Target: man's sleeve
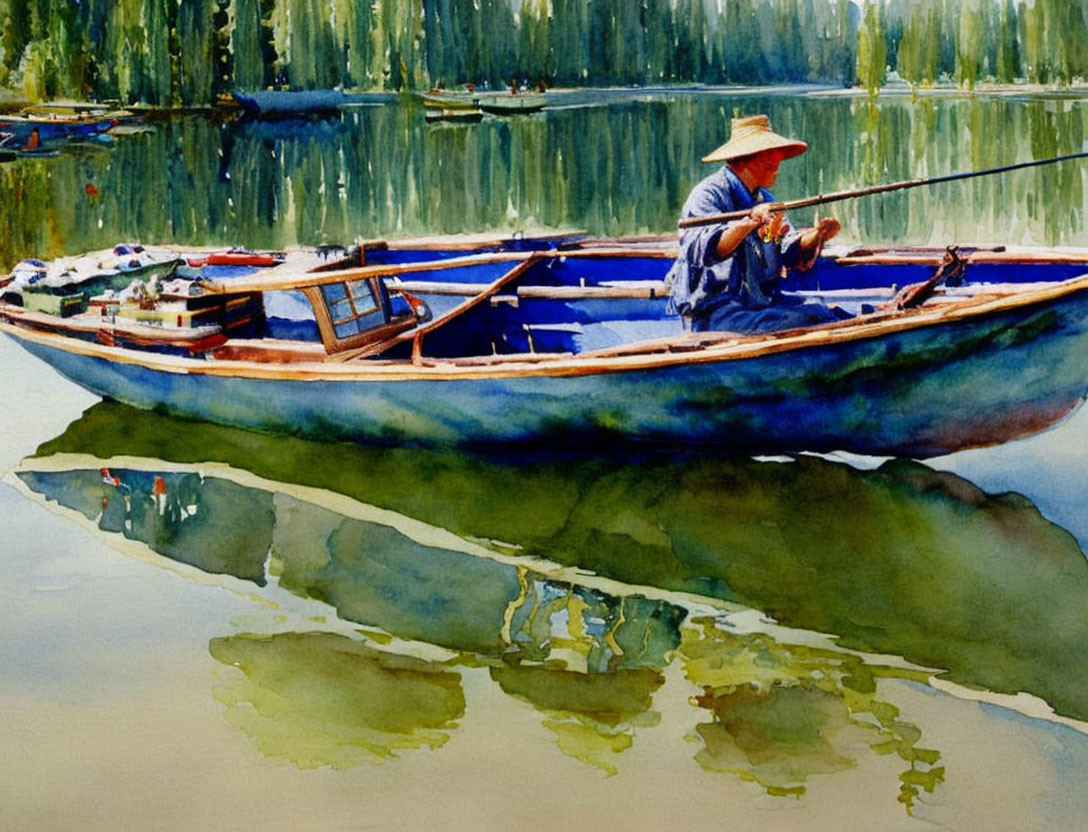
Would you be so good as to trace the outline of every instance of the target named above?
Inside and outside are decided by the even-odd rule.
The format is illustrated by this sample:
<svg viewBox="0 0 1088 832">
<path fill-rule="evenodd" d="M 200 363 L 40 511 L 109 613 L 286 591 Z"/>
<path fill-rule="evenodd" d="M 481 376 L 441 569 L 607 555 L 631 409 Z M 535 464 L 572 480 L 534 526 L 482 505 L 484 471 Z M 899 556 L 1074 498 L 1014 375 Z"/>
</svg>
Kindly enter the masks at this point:
<svg viewBox="0 0 1088 832">
<path fill-rule="evenodd" d="M 689 264 L 704 267 L 713 266 L 723 261 L 717 254 L 718 243 L 725 226 L 720 223 L 686 229 L 680 235 L 681 254 Z M 718 188 L 706 185 L 702 185 L 692 192 L 685 206 L 684 218 L 708 216 L 732 211 L 732 201 L 727 193 Z"/>
</svg>

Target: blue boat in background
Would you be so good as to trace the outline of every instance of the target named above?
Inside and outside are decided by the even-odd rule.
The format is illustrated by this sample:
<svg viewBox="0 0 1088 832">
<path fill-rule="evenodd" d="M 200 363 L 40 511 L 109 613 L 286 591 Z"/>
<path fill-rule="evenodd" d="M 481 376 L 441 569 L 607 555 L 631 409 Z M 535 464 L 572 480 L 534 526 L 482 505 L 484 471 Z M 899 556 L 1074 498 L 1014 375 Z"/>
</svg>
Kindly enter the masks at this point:
<svg viewBox="0 0 1088 832">
<path fill-rule="evenodd" d="M 868 454 L 924 457 L 1005 441 L 1053 426 L 1074 411 L 1088 394 L 1088 252 L 976 250 L 960 253 L 966 271 L 959 284 L 939 289 L 916 308 L 899 308 L 892 302 L 903 285 L 930 279 L 945 253 L 935 249 L 833 252 L 788 285 L 792 292 L 849 307 L 857 317 L 812 328 L 757 335 L 683 332 L 679 319 L 666 313 L 664 276 L 676 253 L 673 243 L 660 239 L 595 240 L 562 234 L 533 238 L 467 238 L 370 242 L 333 261 L 312 252 L 293 252 L 276 269 L 239 271 L 229 277 L 186 279 L 136 309 L 102 310 L 94 297 L 56 305 L 64 314 L 27 309 L 8 295 L 0 306 L 0 329 L 67 377 L 93 392 L 134 406 L 263 431 L 368 442 L 470 445 L 542 441 L 581 444 L 612 440 L 705 443 L 751 453 L 842 450 Z"/>
<path fill-rule="evenodd" d="M 312 114 L 325 114 L 337 112 L 348 102 L 347 96 L 340 90 L 319 89 L 321 90 L 269 90 L 249 92 L 233 91 L 232 96 L 235 102 L 249 115 L 260 117 L 288 117 Z"/>
<path fill-rule="evenodd" d="M 20 115 L 0 117 L 0 133 L 13 135 L 12 144 L 28 149 L 36 149 L 27 145 L 34 145 L 33 134 L 37 133 L 38 146 L 63 142 L 87 140 L 106 134 L 119 124 L 119 120 L 110 115 L 103 116 L 97 115 L 64 115 L 42 116 Z"/>
</svg>

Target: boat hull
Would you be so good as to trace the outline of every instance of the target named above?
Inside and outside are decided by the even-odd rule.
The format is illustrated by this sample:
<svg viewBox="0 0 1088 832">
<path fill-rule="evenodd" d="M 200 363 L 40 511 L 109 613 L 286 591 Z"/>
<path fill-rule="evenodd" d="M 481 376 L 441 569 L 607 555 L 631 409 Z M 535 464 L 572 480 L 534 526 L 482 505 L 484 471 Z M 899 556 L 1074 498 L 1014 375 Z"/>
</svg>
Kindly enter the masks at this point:
<svg viewBox="0 0 1088 832">
<path fill-rule="evenodd" d="M 539 112 L 544 109 L 546 103 L 542 97 L 530 95 L 504 95 L 500 96 L 482 97 L 478 103 L 479 108 L 485 112 L 497 115 L 508 115 L 529 114 Z"/>
<path fill-rule="evenodd" d="M 425 108 L 442 111 L 459 110 L 474 111 L 478 109 L 477 104 L 478 96 L 472 94 L 450 93 L 434 93 L 421 96 Z"/>
<path fill-rule="evenodd" d="M 11 116 L 0 118 L 0 132 L 13 134 L 15 145 L 25 146 L 36 129 L 42 144 L 65 141 L 76 141 L 89 139 L 106 133 L 116 126 L 117 120 L 113 118 L 84 119 L 76 118 L 37 118 Z"/>
<path fill-rule="evenodd" d="M 338 90 L 320 89 L 295 91 L 281 90 L 269 90 L 246 93 L 235 91 L 232 96 L 245 112 L 258 117 L 289 117 L 310 114 L 331 113 L 338 112 L 347 101 L 345 94 Z"/>
<path fill-rule="evenodd" d="M 1002 306 L 956 319 L 834 339 L 786 338 L 762 350 L 677 355 L 479 367 L 415 366 L 406 362 L 360 362 L 325 371 L 313 364 L 295 369 L 145 355 L 3 325 L 4 331 L 71 380 L 97 394 L 138 407 L 263 431 L 381 443 L 464 444 L 540 441 L 580 444 L 612 439 L 712 444 L 750 453 L 842 450 L 868 454 L 928 457 L 965 448 L 999 443 L 1045 429 L 1062 420 L 1083 402 L 1088 384 L 1088 284 L 1059 297 L 1020 306 Z"/>
</svg>

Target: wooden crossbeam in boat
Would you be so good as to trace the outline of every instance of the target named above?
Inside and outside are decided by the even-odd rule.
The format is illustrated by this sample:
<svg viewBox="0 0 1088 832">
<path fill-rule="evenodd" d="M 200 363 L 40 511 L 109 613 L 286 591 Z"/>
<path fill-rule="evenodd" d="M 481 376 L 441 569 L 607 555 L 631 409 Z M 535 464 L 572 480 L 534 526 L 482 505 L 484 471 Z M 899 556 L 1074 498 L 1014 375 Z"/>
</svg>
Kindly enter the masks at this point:
<svg viewBox="0 0 1088 832">
<path fill-rule="evenodd" d="M 668 289 L 664 281 L 633 281 L 627 286 L 525 286 L 517 288 L 517 296 L 521 299 L 576 300 L 603 299 L 651 299 L 667 297 Z M 427 294 L 449 296 L 475 296 L 481 289 L 481 284 L 467 283 L 416 281 L 399 281 L 390 283 L 390 287 L 414 294 Z"/>
</svg>

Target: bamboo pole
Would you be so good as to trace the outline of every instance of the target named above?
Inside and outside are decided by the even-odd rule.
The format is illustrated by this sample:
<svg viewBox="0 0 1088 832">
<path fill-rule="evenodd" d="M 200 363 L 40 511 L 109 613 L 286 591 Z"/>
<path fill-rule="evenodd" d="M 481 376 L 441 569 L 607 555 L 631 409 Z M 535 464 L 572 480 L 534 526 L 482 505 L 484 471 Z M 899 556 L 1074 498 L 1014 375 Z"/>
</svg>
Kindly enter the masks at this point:
<svg viewBox="0 0 1088 832">
<path fill-rule="evenodd" d="M 809 197 L 797 200 L 772 204 L 771 211 L 780 212 L 830 203 L 865 196 L 1008 172 L 1028 168 L 1053 164 L 1076 159 L 1088 158 L 1088 151 L 1021 163 L 983 170 L 963 172 L 930 178 L 909 180 Z M 727 222 L 746 217 L 750 214 L 750 209 L 745 209 L 712 215 L 684 218 L 678 222 L 678 228 L 684 229 Z"/>
</svg>

